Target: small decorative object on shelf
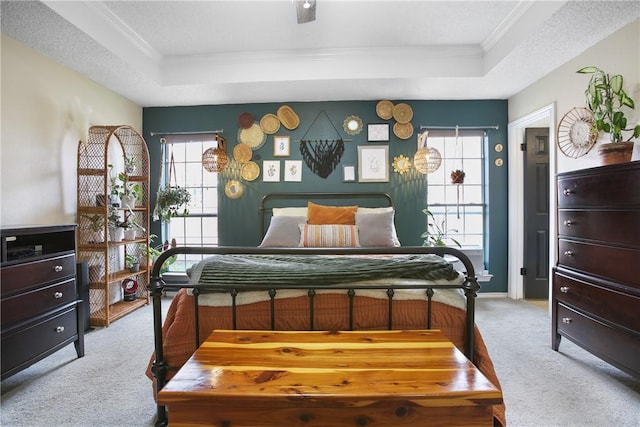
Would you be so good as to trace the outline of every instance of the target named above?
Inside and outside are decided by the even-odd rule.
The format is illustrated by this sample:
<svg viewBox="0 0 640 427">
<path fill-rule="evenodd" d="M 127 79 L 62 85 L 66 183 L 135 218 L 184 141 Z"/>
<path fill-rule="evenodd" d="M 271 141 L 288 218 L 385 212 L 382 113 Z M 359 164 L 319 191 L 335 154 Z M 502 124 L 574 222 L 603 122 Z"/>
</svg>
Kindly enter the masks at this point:
<svg viewBox="0 0 640 427">
<path fill-rule="evenodd" d="M 640 138 L 640 124 L 633 127 L 628 127 L 628 122 L 623 107 L 633 110 L 635 106 L 633 99 L 627 95 L 623 88 L 623 75 L 611 75 L 594 66 L 590 66 L 579 69 L 577 73 L 591 75 L 585 94 L 587 108 L 594 114 L 596 130 L 609 134 L 610 143 L 601 144 L 598 148 L 598 152 L 601 156 L 603 165 L 627 162 L 631 160 L 634 143 L 633 139 Z M 628 139 L 624 140 L 623 132 L 631 132 Z"/>
</svg>

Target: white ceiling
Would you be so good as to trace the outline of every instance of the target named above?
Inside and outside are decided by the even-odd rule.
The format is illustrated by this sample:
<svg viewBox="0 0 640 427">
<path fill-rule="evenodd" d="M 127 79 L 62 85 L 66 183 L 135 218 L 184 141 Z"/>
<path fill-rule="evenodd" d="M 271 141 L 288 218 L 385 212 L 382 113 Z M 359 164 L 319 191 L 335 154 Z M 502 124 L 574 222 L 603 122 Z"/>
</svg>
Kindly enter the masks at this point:
<svg viewBox="0 0 640 427">
<path fill-rule="evenodd" d="M 617 30 L 640 17 L 640 1 L 483 1 L 317 0 L 316 22 L 296 24 L 296 6 L 289 0 L 131 1 L 1 1 L 1 31 L 142 106 L 162 106 L 309 101 L 399 99 L 507 99 Z"/>
</svg>

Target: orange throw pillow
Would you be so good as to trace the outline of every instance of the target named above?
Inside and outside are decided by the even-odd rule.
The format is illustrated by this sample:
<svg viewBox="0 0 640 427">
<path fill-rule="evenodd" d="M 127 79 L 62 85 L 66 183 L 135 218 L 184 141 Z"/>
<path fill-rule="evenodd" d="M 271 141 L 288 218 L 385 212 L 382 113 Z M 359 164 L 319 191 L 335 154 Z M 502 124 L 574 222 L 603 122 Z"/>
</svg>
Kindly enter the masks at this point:
<svg viewBox="0 0 640 427">
<path fill-rule="evenodd" d="M 355 214 L 358 208 L 357 206 L 329 206 L 319 205 L 312 202 L 308 202 L 308 224 L 322 225 L 325 224 L 334 224 L 355 225 Z"/>
</svg>

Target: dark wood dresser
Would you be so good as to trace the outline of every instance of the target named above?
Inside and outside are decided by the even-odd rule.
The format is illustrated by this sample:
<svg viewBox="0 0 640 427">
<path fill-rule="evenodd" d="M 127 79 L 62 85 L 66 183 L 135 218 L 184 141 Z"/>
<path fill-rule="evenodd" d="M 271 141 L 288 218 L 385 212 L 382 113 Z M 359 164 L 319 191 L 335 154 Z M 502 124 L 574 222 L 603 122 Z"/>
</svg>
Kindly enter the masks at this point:
<svg viewBox="0 0 640 427">
<path fill-rule="evenodd" d="M 557 178 L 558 200 L 558 265 L 554 268 L 552 298 L 552 348 L 557 351 L 562 337 L 566 337 L 595 355 L 636 377 L 640 377 L 640 161 L 616 165 L 598 167 L 559 174 Z"/>
<path fill-rule="evenodd" d="M 73 342 L 78 356 L 84 356 L 84 330 L 76 281 L 75 235 L 76 225 L 60 225 L 56 226 L 38 226 L 14 228 L 2 228 L 1 233 L 0 301 L 1 319 L 1 378 L 5 379 Z"/>
</svg>

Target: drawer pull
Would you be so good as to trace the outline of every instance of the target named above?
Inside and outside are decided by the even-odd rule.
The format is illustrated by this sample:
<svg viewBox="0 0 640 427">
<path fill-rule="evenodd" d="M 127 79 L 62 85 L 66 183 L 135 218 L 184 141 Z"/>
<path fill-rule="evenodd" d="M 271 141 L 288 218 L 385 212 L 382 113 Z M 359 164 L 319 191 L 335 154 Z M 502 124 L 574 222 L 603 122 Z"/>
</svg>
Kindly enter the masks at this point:
<svg viewBox="0 0 640 427">
<path fill-rule="evenodd" d="M 564 317 L 563 319 L 562 317 L 562 322 L 566 324 L 570 324 L 572 322 L 572 318 L 568 317 Z"/>
<path fill-rule="evenodd" d="M 57 265 L 54 267 L 54 271 L 56 272 L 60 272 L 63 271 L 63 267 L 61 265 Z"/>
<path fill-rule="evenodd" d="M 574 255 L 575 254 L 571 251 L 567 251 L 569 250 L 565 251 L 564 250 L 564 255 L 570 257 Z"/>
<path fill-rule="evenodd" d="M 564 195 L 567 196 L 571 195 L 571 194 L 575 193 L 575 191 L 570 189 L 564 189 L 563 192 Z"/>
<path fill-rule="evenodd" d="M 568 286 L 564 286 L 560 287 L 560 289 L 561 294 L 562 293 L 566 293 L 564 294 L 568 293 L 569 289 L 569 287 Z"/>
<path fill-rule="evenodd" d="M 54 297 L 55 299 L 59 299 L 63 297 L 63 293 L 59 291 L 58 291 L 54 293 Z"/>
<path fill-rule="evenodd" d="M 65 329 L 64 326 L 57 326 L 55 329 L 55 330 L 57 333 L 61 333 L 64 332 Z"/>
<path fill-rule="evenodd" d="M 574 224 L 574 222 L 570 220 L 566 220 L 562 223 L 567 227 L 569 227 Z"/>
</svg>

